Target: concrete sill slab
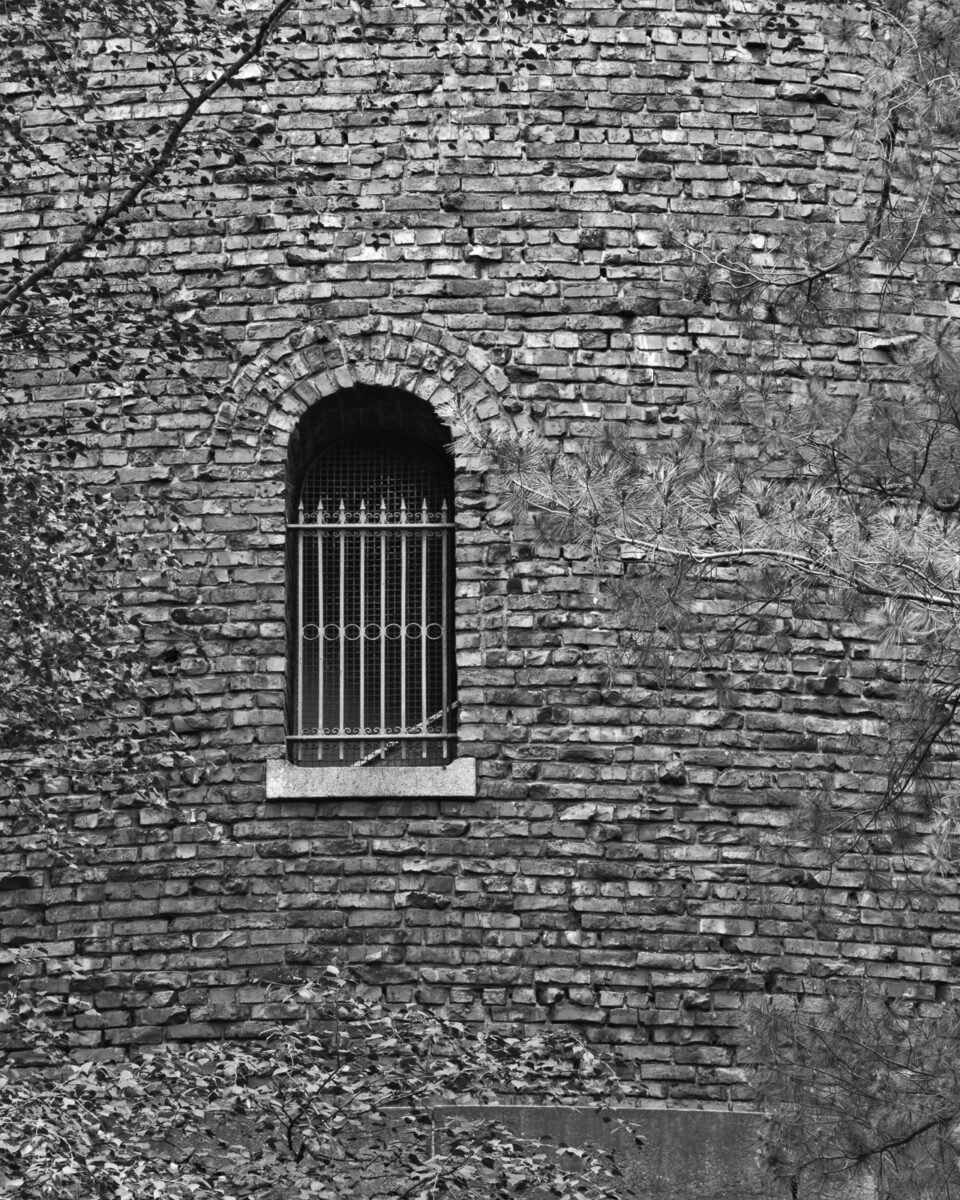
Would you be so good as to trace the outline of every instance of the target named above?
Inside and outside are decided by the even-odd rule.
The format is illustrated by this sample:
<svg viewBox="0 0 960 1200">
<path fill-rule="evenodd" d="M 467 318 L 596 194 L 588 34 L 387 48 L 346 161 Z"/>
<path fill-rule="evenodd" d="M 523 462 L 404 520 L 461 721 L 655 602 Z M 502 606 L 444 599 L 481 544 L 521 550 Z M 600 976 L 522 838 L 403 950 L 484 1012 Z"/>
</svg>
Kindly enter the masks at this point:
<svg viewBox="0 0 960 1200">
<path fill-rule="evenodd" d="M 267 760 L 266 794 L 267 800 L 404 797 L 476 797 L 476 758 L 457 758 L 447 766 L 415 767 L 393 767 L 378 765 L 359 767 L 334 767 L 312 768 L 295 766 L 283 760 Z"/>
</svg>

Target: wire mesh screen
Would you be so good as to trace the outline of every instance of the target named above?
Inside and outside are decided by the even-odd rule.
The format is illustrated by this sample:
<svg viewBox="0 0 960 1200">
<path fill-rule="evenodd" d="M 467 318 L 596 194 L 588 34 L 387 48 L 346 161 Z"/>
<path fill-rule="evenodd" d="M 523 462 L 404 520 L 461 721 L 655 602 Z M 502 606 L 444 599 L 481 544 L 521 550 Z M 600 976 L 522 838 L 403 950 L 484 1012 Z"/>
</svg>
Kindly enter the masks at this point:
<svg viewBox="0 0 960 1200">
<path fill-rule="evenodd" d="M 418 445 L 365 439 L 342 443 L 315 459 L 304 478 L 298 520 L 292 528 L 296 558 L 298 655 L 295 685 L 295 730 L 290 740 L 292 762 L 310 766 L 362 765 L 377 762 L 400 766 L 433 765 L 451 760 L 455 752 L 452 628 L 453 526 L 448 466 L 442 456 Z"/>
</svg>

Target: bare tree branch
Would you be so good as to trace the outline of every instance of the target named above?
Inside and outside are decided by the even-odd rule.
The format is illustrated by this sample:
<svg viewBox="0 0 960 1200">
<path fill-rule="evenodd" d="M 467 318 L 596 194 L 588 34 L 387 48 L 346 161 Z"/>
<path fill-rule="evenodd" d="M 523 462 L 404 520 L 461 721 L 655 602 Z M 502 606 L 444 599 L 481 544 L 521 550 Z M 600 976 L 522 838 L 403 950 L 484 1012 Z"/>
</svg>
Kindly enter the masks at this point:
<svg viewBox="0 0 960 1200">
<path fill-rule="evenodd" d="M 62 265 L 77 258 L 109 225 L 131 209 L 145 190 L 158 178 L 170 163 L 181 137 L 205 103 L 236 77 L 243 68 L 259 56 L 284 15 L 297 4 L 300 0 L 279 0 L 262 22 L 249 47 L 205 87 L 189 100 L 180 116 L 175 120 L 152 163 L 126 190 L 116 202 L 109 204 L 97 219 L 89 223 L 79 236 L 0 295 L 0 314 L 14 304 L 37 284 L 53 275 Z"/>
</svg>

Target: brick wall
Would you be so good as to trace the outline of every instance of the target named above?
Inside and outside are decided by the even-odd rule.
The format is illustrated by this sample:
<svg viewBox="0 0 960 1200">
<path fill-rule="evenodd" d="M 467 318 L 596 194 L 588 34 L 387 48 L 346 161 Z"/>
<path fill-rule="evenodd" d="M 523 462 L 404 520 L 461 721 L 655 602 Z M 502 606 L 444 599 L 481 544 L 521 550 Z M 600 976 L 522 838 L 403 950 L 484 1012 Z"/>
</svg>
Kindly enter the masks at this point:
<svg viewBox="0 0 960 1200">
<path fill-rule="evenodd" d="M 83 868 L 57 867 L 12 841 L 4 858 L 4 941 L 43 940 L 51 958 L 85 958 L 92 1009 L 77 1021 L 77 1055 L 102 1058 L 157 1040 L 257 1034 L 274 1014 L 265 985 L 335 959 L 357 967 L 392 999 L 451 1004 L 475 1020 L 569 1023 L 632 1059 L 647 1099 L 748 1105 L 749 1073 L 737 1057 L 742 1005 L 755 992 L 817 993 L 833 978 L 861 970 L 925 1002 L 944 998 L 960 942 L 959 902 L 934 886 L 894 892 L 890 882 L 923 864 L 890 854 L 887 883 L 867 880 L 857 859 L 827 867 L 814 850 L 785 852 L 778 838 L 802 793 L 829 783 L 854 798 L 859 787 L 841 738 L 872 718 L 884 690 L 855 626 L 836 619 L 797 621 L 779 640 L 693 663 L 670 688 L 612 656 L 617 640 L 602 588 L 581 556 L 540 547 L 505 514 L 476 461 L 458 463 L 458 650 L 462 751 L 479 759 L 477 798 L 266 801 L 265 761 L 284 756 L 284 514 L 287 440 L 305 411 L 361 384 L 402 389 L 432 404 L 466 395 L 486 417 L 539 426 L 563 448 L 615 421 L 637 437 L 667 436 L 694 393 L 693 350 L 737 353 L 739 330 L 706 299 L 684 296 L 682 256 L 664 236 L 681 216 L 768 236 L 786 220 L 856 222 L 870 202 L 841 120 L 856 104 L 862 77 L 829 6 L 788 3 L 790 28 L 766 24 L 763 6 L 667 0 L 571 3 L 560 21 L 507 55 L 502 31 L 461 47 L 444 40 L 440 8 L 371 8 L 359 27 L 351 10 L 304 5 L 300 77 L 270 86 L 287 104 L 280 125 L 299 162 L 324 178 L 304 185 L 310 203 L 238 166 L 208 186 L 174 186 L 137 213 L 123 261 L 170 296 L 182 285 L 203 296 L 204 315 L 236 350 L 209 368 L 237 389 L 214 413 L 165 379 L 143 384 L 135 425 L 118 413 L 115 435 L 89 447 L 89 478 L 133 491 L 169 487 L 189 534 L 175 588 L 128 580 L 154 645 L 178 650 L 192 694 L 174 689 L 153 708 L 209 767 L 211 782 L 179 788 L 176 809 L 82 816 L 96 853 Z M 851 388 L 866 367 L 855 341 L 827 332 L 791 351 Z M 51 411 L 84 391 L 84 379 L 24 372 L 35 412 Z M 3 200 L 6 248 L 29 241 L 42 195 Z"/>
</svg>

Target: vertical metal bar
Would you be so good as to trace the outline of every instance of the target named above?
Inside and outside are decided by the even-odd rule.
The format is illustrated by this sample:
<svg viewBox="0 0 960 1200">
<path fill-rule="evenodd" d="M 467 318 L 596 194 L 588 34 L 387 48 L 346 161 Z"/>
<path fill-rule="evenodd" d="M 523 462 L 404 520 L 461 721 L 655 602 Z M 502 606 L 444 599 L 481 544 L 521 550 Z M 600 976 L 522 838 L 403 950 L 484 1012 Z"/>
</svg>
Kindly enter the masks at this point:
<svg viewBox="0 0 960 1200">
<path fill-rule="evenodd" d="M 340 651 L 339 672 L 339 730 L 341 737 L 339 748 L 339 756 L 342 762 L 344 755 L 344 744 L 342 737 L 345 727 L 345 666 L 346 656 L 345 617 L 345 506 L 344 501 L 341 497 L 339 515 L 340 520 L 339 539 L 339 642 Z"/>
<path fill-rule="evenodd" d="M 400 608 L 400 727 L 401 734 L 407 733 L 406 694 L 407 640 L 406 628 L 407 622 L 406 602 L 407 580 L 407 530 L 403 528 L 399 531 L 401 555 Z M 405 499 L 401 497 L 400 514 L 400 526 L 406 525 L 407 516 Z M 407 760 L 407 743 L 405 738 L 401 737 L 401 760 Z"/>
<path fill-rule="evenodd" d="M 386 725 L 386 661 L 387 649 L 386 626 L 387 622 L 386 603 L 387 536 L 381 527 L 380 538 L 380 632 L 379 636 L 380 656 L 380 709 L 381 761 L 385 761 L 386 743 L 385 733 Z M 381 497 L 380 518 L 381 526 L 385 525 L 387 518 L 385 497 Z"/>
<path fill-rule="evenodd" d="M 449 588 L 448 561 L 450 533 L 445 527 L 441 532 L 441 704 L 442 713 L 441 730 L 446 735 L 448 727 L 449 698 L 448 694 L 449 676 L 449 663 L 448 659 L 450 638 L 448 632 L 449 612 Z M 442 744 L 443 760 L 447 761 L 449 757 L 449 744 L 445 739 Z M 447 506 L 444 500 L 441 510 L 441 522 L 445 526 L 447 522 Z"/>
<path fill-rule="evenodd" d="M 365 500 L 361 499 L 359 517 L 361 529 L 358 535 L 359 543 L 359 583 L 358 622 L 360 634 L 358 642 L 359 658 L 359 733 L 364 733 L 366 725 L 365 696 L 365 670 L 366 580 L 365 571 L 366 539 L 363 527 L 366 521 L 366 509 Z M 360 742 L 360 757 L 365 759 L 366 753 L 365 740 Z"/>
<path fill-rule="evenodd" d="M 317 517 L 318 531 L 316 535 L 317 573 L 318 601 L 317 606 L 317 622 L 320 632 L 318 640 L 318 671 L 317 720 L 318 732 L 323 734 L 325 722 L 325 610 L 323 557 L 325 547 L 323 531 L 324 509 L 321 501 L 318 507 Z M 319 742 L 318 757 L 323 758 L 325 749 L 324 742 Z"/>
<path fill-rule="evenodd" d="M 306 642 L 304 636 L 305 621 L 304 608 L 304 539 L 306 535 L 304 529 L 296 529 L 295 534 L 297 541 L 297 627 L 294 635 L 297 640 L 297 673 L 296 706 L 294 729 L 295 734 L 302 734 L 304 727 L 304 706 L 303 702 L 306 661 Z M 301 502 L 298 513 L 298 524 L 302 526 L 304 522 L 304 510 Z M 297 758 L 300 759 L 302 742 L 297 750 Z"/>
<path fill-rule="evenodd" d="M 428 705 L 427 684 L 427 617 L 427 574 L 428 532 L 426 527 L 429 517 L 426 498 L 424 497 L 421 510 L 421 576 L 419 621 L 421 630 L 420 640 L 421 660 L 421 744 L 421 758 L 426 758 L 428 745 L 427 732 Z"/>
</svg>

